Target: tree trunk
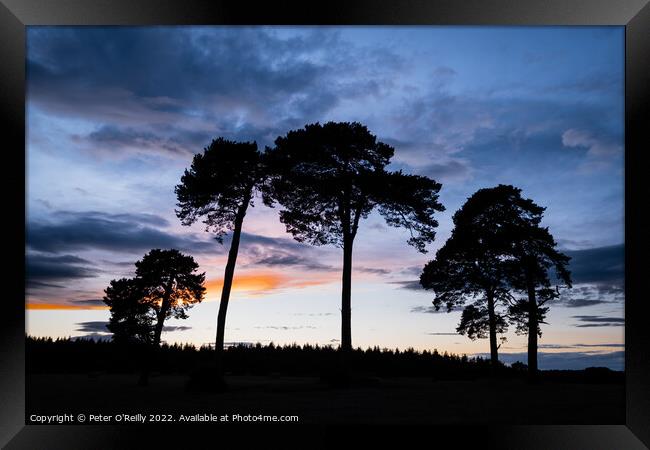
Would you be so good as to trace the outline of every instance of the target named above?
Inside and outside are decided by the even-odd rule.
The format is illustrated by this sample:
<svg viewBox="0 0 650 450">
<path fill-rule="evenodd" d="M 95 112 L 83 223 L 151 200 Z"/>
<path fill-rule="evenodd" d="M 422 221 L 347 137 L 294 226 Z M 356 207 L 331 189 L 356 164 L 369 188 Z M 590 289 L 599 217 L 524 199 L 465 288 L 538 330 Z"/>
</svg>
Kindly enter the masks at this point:
<svg viewBox="0 0 650 450">
<path fill-rule="evenodd" d="M 247 199 L 243 204 L 235 220 L 234 228 L 225 271 L 221 297 L 217 320 L 217 326 L 215 350 L 216 374 L 218 378 L 218 382 L 222 382 L 225 371 L 223 360 L 224 340 L 227 309 L 233 281 L 240 240 L 243 221 L 250 199 Z"/>
<path fill-rule="evenodd" d="M 167 308 L 163 305 L 157 319 L 158 319 L 154 331 L 153 347 L 158 347 L 160 346 L 162 330 L 163 330 L 164 322 L 165 317 Z"/>
<path fill-rule="evenodd" d="M 487 294 L 487 303 L 489 323 L 489 333 L 490 351 L 491 363 L 493 367 L 498 367 L 498 352 L 497 341 L 496 318 L 494 301 L 494 297 L 493 293 L 489 292 Z"/>
<path fill-rule="evenodd" d="M 534 285 L 529 275 L 527 276 L 528 306 L 528 369 L 530 380 L 537 380 L 538 370 L 537 352 L 538 346 L 538 335 L 537 306 L 536 295 Z"/>
<path fill-rule="evenodd" d="M 160 348 L 161 336 L 167 311 L 169 307 L 168 300 L 170 294 L 168 292 L 163 299 L 160 310 L 157 316 L 157 322 L 154 331 L 154 336 L 151 348 L 147 347 L 144 359 L 144 366 L 138 384 L 141 386 L 147 386 L 152 365 L 157 354 Z"/>
<path fill-rule="evenodd" d="M 342 317 L 341 338 L 341 350 L 345 353 L 352 351 L 351 332 L 351 284 L 352 260 L 353 238 L 348 236 L 344 237 L 343 260 L 342 283 L 342 302 L 341 313 Z"/>
</svg>

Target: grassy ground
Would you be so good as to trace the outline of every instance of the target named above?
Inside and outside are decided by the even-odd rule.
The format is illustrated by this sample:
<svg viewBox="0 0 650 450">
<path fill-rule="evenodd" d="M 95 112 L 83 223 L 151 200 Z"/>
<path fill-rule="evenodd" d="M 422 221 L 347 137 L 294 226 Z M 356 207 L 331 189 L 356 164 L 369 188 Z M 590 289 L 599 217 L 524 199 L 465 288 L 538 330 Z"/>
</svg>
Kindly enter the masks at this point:
<svg viewBox="0 0 650 450">
<path fill-rule="evenodd" d="M 153 375 L 148 387 L 137 387 L 137 375 L 98 374 L 90 375 L 68 374 L 33 374 L 27 380 L 28 414 L 98 413 L 109 414 L 175 414 L 185 414 L 298 415 L 301 423 L 420 423 L 435 424 L 458 423 L 543 424 L 625 424 L 625 406 L 624 385 L 615 383 L 597 384 L 550 382 L 531 385 L 520 379 L 509 380 L 484 378 L 472 381 L 433 381 L 429 378 L 379 378 L 370 386 L 341 389 L 329 387 L 313 377 L 259 376 L 236 376 L 226 377 L 231 389 L 225 393 L 201 393 L 187 392 L 184 385 L 189 377 L 181 375 Z"/>
</svg>

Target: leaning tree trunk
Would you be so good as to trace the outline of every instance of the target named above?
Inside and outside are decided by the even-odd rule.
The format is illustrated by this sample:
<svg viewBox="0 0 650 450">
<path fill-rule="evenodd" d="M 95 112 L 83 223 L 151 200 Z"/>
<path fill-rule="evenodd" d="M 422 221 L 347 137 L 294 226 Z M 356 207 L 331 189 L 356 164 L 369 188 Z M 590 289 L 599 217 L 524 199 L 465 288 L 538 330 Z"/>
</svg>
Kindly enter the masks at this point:
<svg viewBox="0 0 650 450">
<path fill-rule="evenodd" d="M 491 292 L 487 292 L 487 302 L 489 325 L 489 334 L 490 352 L 490 356 L 492 367 L 498 367 L 498 353 L 497 338 L 496 321 L 496 317 L 494 301 L 494 296 Z"/>
<path fill-rule="evenodd" d="M 530 380 L 536 380 L 538 373 L 538 361 L 537 357 L 538 343 L 538 324 L 537 305 L 535 289 L 530 276 L 527 282 L 528 300 L 528 369 Z"/>
<path fill-rule="evenodd" d="M 343 260 L 342 283 L 342 300 L 341 313 L 342 317 L 341 334 L 341 349 L 344 353 L 348 353 L 352 350 L 351 333 L 351 284 L 352 262 L 352 257 L 353 239 L 350 237 L 344 237 Z"/>
<path fill-rule="evenodd" d="M 224 279 L 220 303 L 217 320 L 217 326 L 215 350 L 216 374 L 218 378 L 218 382 L 222 383 L 225 371 L 223 359 L 225 329 L 227 309 L 233 281 L 240 240 L 243 221 L 250 198 L 248 198 L 242 205 L 235 220 L 233 234 L 224 275 Z"/>
</svg>

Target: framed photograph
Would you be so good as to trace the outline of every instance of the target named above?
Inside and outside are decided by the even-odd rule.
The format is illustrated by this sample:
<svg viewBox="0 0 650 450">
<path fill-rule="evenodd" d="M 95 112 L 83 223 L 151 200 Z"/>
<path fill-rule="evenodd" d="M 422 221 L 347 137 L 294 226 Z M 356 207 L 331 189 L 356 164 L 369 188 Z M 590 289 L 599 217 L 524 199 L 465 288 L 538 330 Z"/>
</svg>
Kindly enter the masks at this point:
<svg viewBox="0 0 650 450">
<path fill-rule="evenodd" d="M 8 233 L 12 263 L 4 327 L 0 443 L 7 448 L 131 448 L 137 432 L 151 430 L 162 447 L 232 436 L 245 445 L 260 432 L 267 439 L 348 429 L 381 441 L 399 425 L 423 436 L 443 436 L 455 446 L 510 448 L 645 448 L 650 445 L 649 376 L 642 294 L 646 221 L 641 192 L 650 66 L 650 7 L 646 0 L 601 1 L 333 2 L 315 6 L 293 1 L 260 5 L 142 0 L 137 2 L 1 0 L 2 107 L 7 148 Z"/>
</svg>

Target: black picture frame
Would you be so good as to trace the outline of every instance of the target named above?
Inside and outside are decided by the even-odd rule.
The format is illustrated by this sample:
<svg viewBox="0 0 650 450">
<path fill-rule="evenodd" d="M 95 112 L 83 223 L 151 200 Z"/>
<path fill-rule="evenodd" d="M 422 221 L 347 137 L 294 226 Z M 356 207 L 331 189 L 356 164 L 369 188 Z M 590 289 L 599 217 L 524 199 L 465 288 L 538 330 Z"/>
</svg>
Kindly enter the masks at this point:
<svg viewBox="0 0 650 450">
<path fill-rule="evenodd" d="M 5 296 L 1 334 L 0 444 L 6 448 L 134 448 L 133 434 L 143 431 L 143 426 L 63 426 L 25 425 L 25 354 L 24 263 L 25 211 L 25 155 L 25 27 L 31 25 L 188 25 L 192 24 L 421 25 L 625 25 L 626 53 L 625 97 L 625 234 L 626 291 L 625 320 L 626 423 L 622 425 L 528 426 L 472 426 L 471 434 L 466 427 L 429 427 L 421 433 L 438 443 L 443 435 L 460 436 L 454 447 L 464 444 L 503 448 L 635 449 L 650 445 L 650 375 L 648 351 L 650 338 L 644 327 L 643 293 L 645 233 L 649 226 L 643 208 L 647 202 L 640 190 L 643 174 L 644 139 L 649 129 L 650 80 L 650 3 L 646 0 L 396 0 L 379 3 L 375 0 L 313 2 L 305 1 L 234 2 L 193 0 L 0 0 L 0 107 L 2 118 L 5 193 L 5 249 L 10 272 L 6 279 L 9 289 Z M 216 444 L 214 427 L 197 426 L 175 433 L 150 424 L 145 431 L 148 439 L 160 439 L 166 444 L 186 445 L 190 434 L 193 444 L 203 432 Z M 338 443 L 327 431 L 310 432 L 310 447 Z M 245 433 L 240 427 L 220 428 L 219 433 L 236 433 L 243 448 L 250 437 L 259 437 L 259 433 Z M 287 441 L 287 426 L 264 430 Z M 390 433 L 390 426 L 371 430 L 375 439 Z M 357 432 L 370 430 L 356 427 Z"/>
</svg>

